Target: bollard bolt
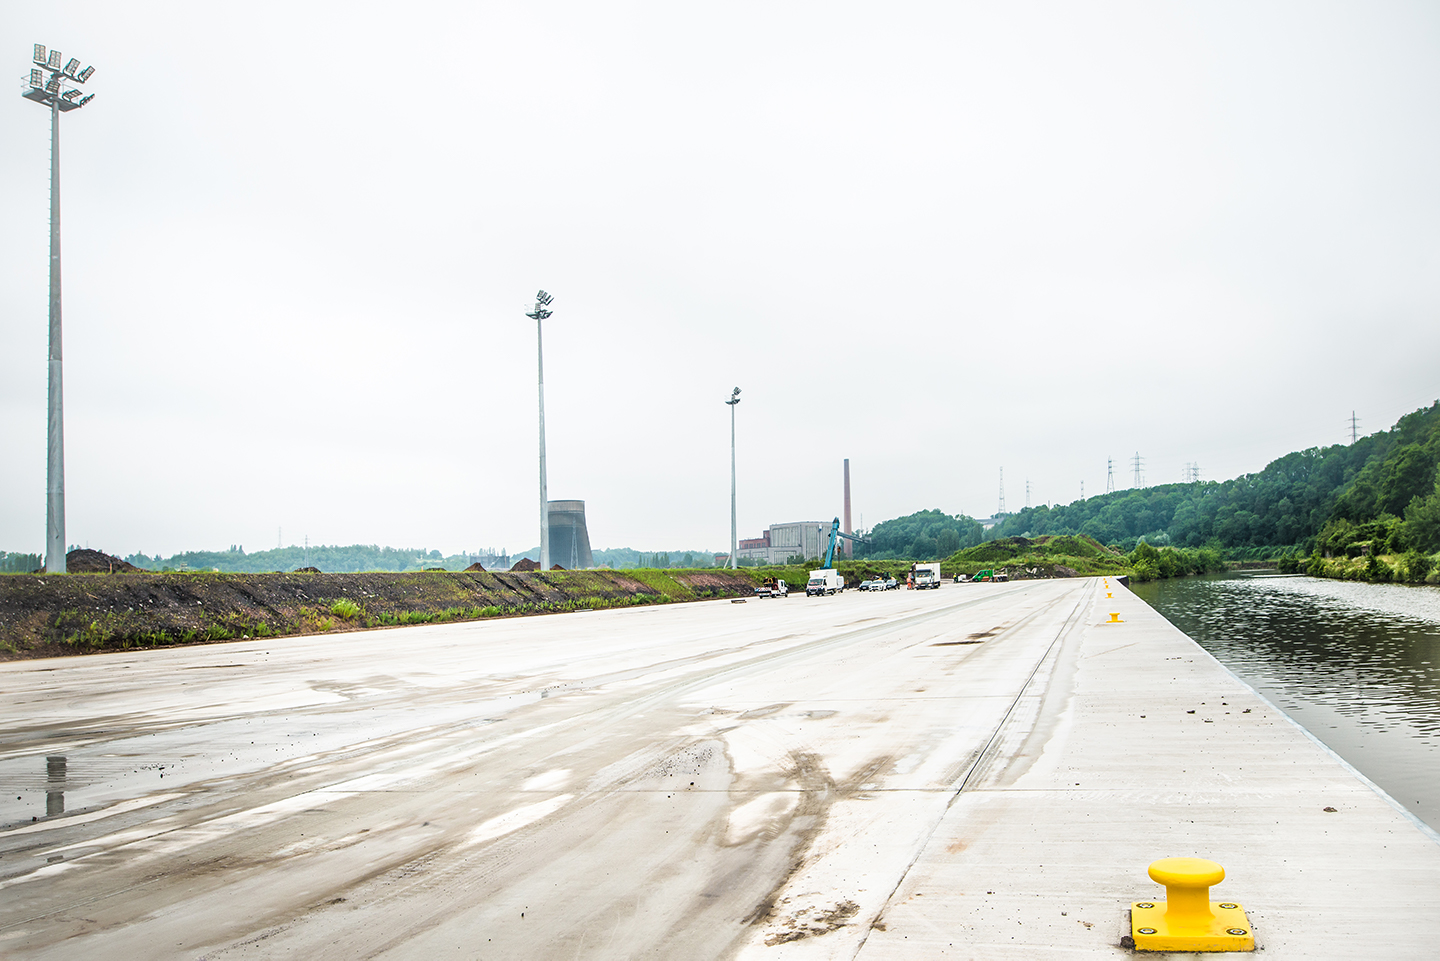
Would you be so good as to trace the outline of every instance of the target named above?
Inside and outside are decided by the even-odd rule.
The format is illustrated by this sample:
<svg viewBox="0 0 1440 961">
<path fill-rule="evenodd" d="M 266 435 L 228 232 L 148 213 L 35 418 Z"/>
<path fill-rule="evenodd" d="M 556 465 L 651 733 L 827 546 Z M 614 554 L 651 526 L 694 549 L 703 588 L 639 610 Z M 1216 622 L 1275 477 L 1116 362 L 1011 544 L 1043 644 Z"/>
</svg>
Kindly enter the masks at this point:
<svg viewBox="0 0 1440 961">
<path fill-rule="evenodd" d="M 1183 857 L 1162 859 L 1151 863 L 1148 873 L 1151 879 L 1165 886 L 1167 896 L 1164 902 L 1132 902 L 1132 934 L 1136 950 L 1210 952 L 1254 950 L 1254 940 L 1244 909 L 1236 902 L 1210 902 L 1209 888 L 1225 879 L 1225 871 L 1221 865 L 1206 859 Z"/>
</svg>

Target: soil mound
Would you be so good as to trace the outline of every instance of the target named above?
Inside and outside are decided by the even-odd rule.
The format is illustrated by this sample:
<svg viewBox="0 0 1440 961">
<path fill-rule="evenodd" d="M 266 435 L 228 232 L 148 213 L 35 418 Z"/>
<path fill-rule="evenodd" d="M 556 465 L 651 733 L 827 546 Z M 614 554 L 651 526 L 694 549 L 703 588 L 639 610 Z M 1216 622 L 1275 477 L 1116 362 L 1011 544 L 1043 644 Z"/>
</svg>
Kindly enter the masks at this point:
<svg viewBox="0 0 1440 961">
<path fill-rule="evenodd" d="M 527 558 L 522 558 L 514 564 L 510 570 L 513 572 L 528 572 L 541 570 L 538 562 Z"/>
<path fill-rule="evenodd" d="M 557 563 L 551 567 L 551 571 L 562 571 L 567 570 Z"/>
<path fill-rule="evenodd" d="M 295 573 L 323 573 L 319 568 L 312 566 L 304 567 L 296 569 Z"/>
<path fill-rule="evenodd" d="M 115 573 L 140 572 L 144 570 L 115 557 L 96 550 L 76 549 L 66 555 L 66 570 L 71 573 Z"/>
<path fill-rule="evenodd" d="M 485 569 L 481 563 L 476 562 L 465 568 L 465 572 L 485 572 Z"/>
</svg>

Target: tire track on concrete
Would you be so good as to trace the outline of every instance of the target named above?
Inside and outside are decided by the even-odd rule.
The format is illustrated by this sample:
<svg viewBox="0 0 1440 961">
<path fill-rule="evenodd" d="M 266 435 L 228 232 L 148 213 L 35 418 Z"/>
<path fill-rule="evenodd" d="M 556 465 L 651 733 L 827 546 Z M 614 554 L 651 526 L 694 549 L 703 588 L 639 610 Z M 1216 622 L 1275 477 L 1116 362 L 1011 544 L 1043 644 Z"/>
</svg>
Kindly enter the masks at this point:
<svg viewBox="0 0 1440 961">
<path fill-rule="evenodd" d="M 1079 625 L 1087 591 L 1082 591 L 1055 637 L 1037 660 L 1034 667 L 955 790 L 945 808 L 945 813 L 954 805 L 969 785 L 976 772 L 982 769 L 996 754 L 1007 726 L 1047 662 L 1054 661 L 1065 641 Z M 851 958 L 857 958 L 863 950 L 876 921 L 882 921 L 891 902 L 927 846 L 944 817 L 943 811 L 928 828 L 924 843 L 917 846 L 909 863 L 897 877 L 894 886 L 886 896 L 882 905 L 856 946 Z M 1038 616 L 1038 611 L 1032 613 L 1031 617 Z"/>
</svg>

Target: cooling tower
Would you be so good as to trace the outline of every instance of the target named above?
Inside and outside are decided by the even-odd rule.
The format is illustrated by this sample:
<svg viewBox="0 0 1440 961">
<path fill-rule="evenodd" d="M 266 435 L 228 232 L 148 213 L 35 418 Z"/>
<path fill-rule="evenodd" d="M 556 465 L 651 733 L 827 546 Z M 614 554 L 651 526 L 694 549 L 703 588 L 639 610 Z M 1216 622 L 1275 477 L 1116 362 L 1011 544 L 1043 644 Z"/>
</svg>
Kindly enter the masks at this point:
<svg viewBox="0 0 1440 961">
<path fill-rule="evenodd" d="M 549 500 L 547 504 L 549 523 L 550 562 L 570 570 L 593 568 L 593 557 L 586 522 L 583 500 Z"/>
</svg>

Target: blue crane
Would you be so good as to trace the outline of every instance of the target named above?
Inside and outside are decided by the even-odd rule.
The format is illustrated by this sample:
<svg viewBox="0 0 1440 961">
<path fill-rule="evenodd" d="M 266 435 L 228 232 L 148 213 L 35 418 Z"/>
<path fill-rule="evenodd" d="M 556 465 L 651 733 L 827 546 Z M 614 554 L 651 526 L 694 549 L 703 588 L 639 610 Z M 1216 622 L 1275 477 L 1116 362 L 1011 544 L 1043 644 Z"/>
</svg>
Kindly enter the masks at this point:
<svg viewBox="0 0 1440 961">
<path fill-rule="evenodd" d="M 844 538 L 857 543 L 861 543 L 864 539 L 840 531 L 840 521 L 837 516 L 833 521 L 830 529 L 827 549 L 824 563 L 821 569 L 831 569 L 835 550 L 840 538 Z"/>
</svg>

